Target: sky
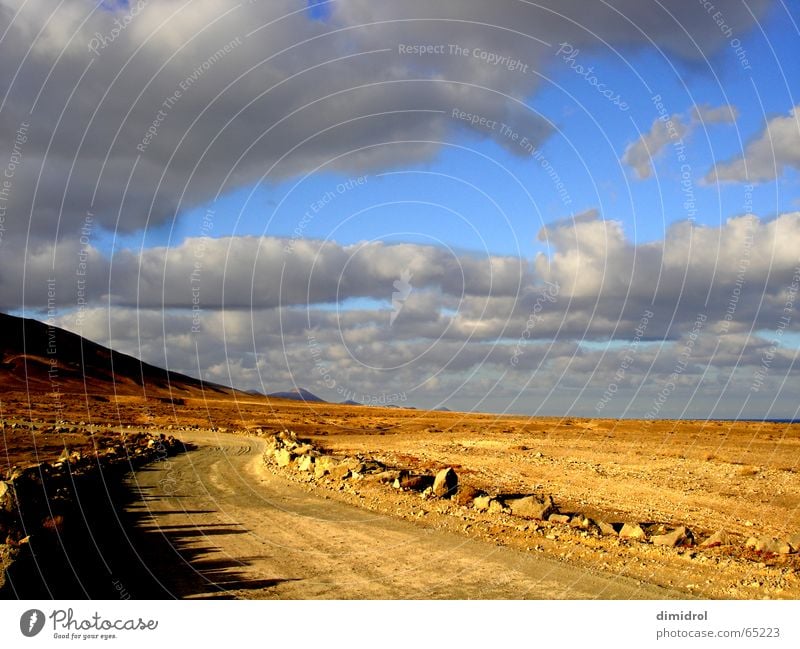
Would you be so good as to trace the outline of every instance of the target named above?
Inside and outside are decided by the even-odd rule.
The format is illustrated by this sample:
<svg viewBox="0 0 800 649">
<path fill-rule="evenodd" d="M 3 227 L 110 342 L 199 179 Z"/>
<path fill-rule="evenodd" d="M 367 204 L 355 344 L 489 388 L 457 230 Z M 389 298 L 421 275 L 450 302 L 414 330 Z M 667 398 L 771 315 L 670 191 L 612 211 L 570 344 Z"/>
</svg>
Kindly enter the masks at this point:
<svg viewBox="0 0 800 649">
<path fill-rule="evenodd" d="M 603 417 L 796 418 L 800 329 L 800 190 L 800 115 L 794 91 L 800 86 L 800 11 L 783 0 L 545 0 L 369 2 L 365 0 L 243 2 L 179 1 L 0 0 L 0 310 L 53 323 L 154 364 L 212 381 L 267 393 L 301 386 L 326 399 L 535 415 Z"/>
</svg>

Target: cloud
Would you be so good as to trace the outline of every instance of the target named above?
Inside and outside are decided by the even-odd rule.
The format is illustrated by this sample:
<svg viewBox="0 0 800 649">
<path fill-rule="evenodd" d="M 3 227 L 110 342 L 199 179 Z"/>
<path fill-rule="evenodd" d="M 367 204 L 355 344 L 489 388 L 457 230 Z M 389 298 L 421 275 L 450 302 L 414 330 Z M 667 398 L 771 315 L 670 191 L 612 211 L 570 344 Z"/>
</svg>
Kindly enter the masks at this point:
<svg viewBox="0 0 800 649">
<path fill-rule="evenodd" d="M 688 132 L 690 127 L 683 123 L 680 115 L 673 115 L 655 119 L 649 132 L 644 134 L 638 139 L 627 146 L 622 158 L 622 162 L 633 168 L 638 179 L 645 179 L 651 176 L 653 169 L 653 160 L 672 142 L 679 142 Z"/>
<path fill-rule="evenodd" d="M 109 259 L 92 248 L 63 244 L 17 251 L 15 271 L 2 274 L 0 296 L 6 309 L 47 305 L 48 278 L 55 277 L 55 307 L 74 310 L 81 295 L 88 307 L 103 306 L 191 312 L 197 306 L 205 312 L 281 310 L 293 325 L 349 331 L 362 342 L 381 343 L 401 337 L 464 340 L 488 340 L 518 336 L 536 306 L 536 335 L 544 338 L 590 339 L 627 338 L 645 309 L 658 313 L 649 335 L 674 339 L 688 332 L 698 312 L 707 313 L 710 321 L 730 332 L 774 327 L 797 267 L 800 244 L 800 212 L 785 213 L 769 221 L 750 215 L 733 218 L 716 228 L 683 221 L 671 226 L 663 240 L 636 245 L 629 240 L 621 223 L 591 210 L 574 218 L 557 221 L 541 229 L 539 236 L 550 252 L 529 260 L 512 256 L 460 254 L 437 246 L 372 242 L 344 245 L 329 241 L 253 237 L 191 238 L 176 247 L 120 251 Z M 393 326 L 389 327 L 394 283 L 409 271 L 412 287 Z M 88 270 L 85 283 L 77 272 L 83 262 Z M 540 299 L 556 286 L 555 300 Z M 25 294 L 18 290 L 26 274 Z"/>
<path fill-rule="evenodd" d="M 729 123 L 735 123 L 739 115 L 739 111 L 737 107 L 732 105 L 724 105 L 716 107 L 711 107 L 707 105 L 695 105 L 692 110 L 692 119 L 697 122 L 708 125 L 712 124 Z"/>
<path fill-rule="evenodd" d="M 606 51 L 609 43 L 636 49 L 657 46 L 670 55 L 701 62 L 726 42 L 713 20 L 697 20 L 700 9 L 683 1 L 590 3 L 574 0 L 547 0 L 541 3 L 425 0 L 391 3 L 357 0 L 333 3 L 325 21 L 311 18 L 302 3 L 279 0 L 231 4 L 208 0 L 113 4 L 67 0 L 56 4 L 42 0 L 0 0 L 1 23 L 9 28 L 0 44 L 0 85 L 8 91 L 0 111 L 0 151 L 12 151 L 16 131 L 25 123 L 30 125 L 8 208 L 26 218 L 6 222 L 8 242 L 28 236 L 51 240 L 78 226 L 89 210 L 102 228 L 129 232 L 170 223 L 189 207 L 212 201 L 218 195 L 259 182 L 268 183 L 311 170 L 361 172 L 432 159 L 445 141 L 467 132 L 472 138 L 492 138 L 519 156 L 526 153 L 495 130 L 452 118 L 453 108 L 507 123 L 536 145 L 555 127 L 525 104 L 539 90 L 539 75 L 512 69 L 499 61 L 517 59 L 538 71 L 554 64 L 553 45 L 566 40 L 585 50 Z M 768 9 L 769 0 L 716 2 L 732 29 L 742 34 Z M 466 48 L 468 56 L 450 54 L 450 44 Z M 434 45 L 437 50 L 418 54 L 419 45 Z"/>
<path fill-rule="evenodd" d="M 795 106 L 787 116 L 774 117 L 767 122 L 761 133 L 748 143 L 742 156 L 737 157 L 727 162 L 717 164 L 705 177 L 705 182 L 762 182 L 776 179 L 788 167 L 800 170 L 800 107 Z"/>
<path fill-rule="evenodd" d="M 297 384 L 333 400 L 405 391 L 415 403 L 433 405 L 455 396 L 460 407 L 482 406 L 503 409 L 544 386 L 578 397 L 587 415 L 613 380 L 619 389 L 614 404 L 602 409 L 605 416 L 617 414 L 633 399 L 633 414 L 645 415 L 669 380 L 677 385 L 674 401 L 658 414 L 680 415 L 694 391 L 712 403 L 721 396 L 728 415 L 750 390 L 767 358 L 763 388 L 750 396 L 755 401 L 770 390 L 778 395 L 795 364 L 800 318 L 795 317 L 800 281 L 800 213 L 787 213 L 769 221 L 750 216 L 736 217 L 715 228 L 685 222 L 674 225 L 662 241 L 636 245 L 630 241 L 620 223 L 589 212 L 547 225 L 540 234 L 553 252 L 528 263 L 517 258 L 460 256 L 433 247 L 406 244 L 350 246 L 312 241 L 261 271 L 260 253 L 281 248 L 288 240 L 242 238 L 207 240 L 199 258 L 199 241 L 187 241 L 173 259 L 169 248 L 145 252 L 146 262 L 129 251 L 98 266 L 129 278 L 129 283 L 112 283 L 113 297 L 94 297 L 85 309 L 62 312 L 59 323 L 90 338 L 176 370 L 243 387 L 270 391 Z M 391 324 L 393 283 L 405 268 L 412 268 L 411 290 L 397 319 Z M 193 310 L 190 274 L 193 259 L 203 259 L 199 312 Z M 267 291 L 273 273 L 278 291 Z M 49 250 L 35 256 L 51 263 Z M 626 357 L 624 377 L 616 378 Z M 61 289 L 74 290 L 71 278 Z"/>
</svg>

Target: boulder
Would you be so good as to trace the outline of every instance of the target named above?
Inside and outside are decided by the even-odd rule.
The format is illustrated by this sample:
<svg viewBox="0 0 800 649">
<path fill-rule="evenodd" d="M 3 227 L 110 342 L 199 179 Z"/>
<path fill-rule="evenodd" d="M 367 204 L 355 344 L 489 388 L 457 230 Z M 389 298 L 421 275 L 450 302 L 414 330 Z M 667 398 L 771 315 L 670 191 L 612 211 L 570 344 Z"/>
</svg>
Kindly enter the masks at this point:
<svg viewBox="0 0 800 649">
<path fill-rule="evenodd" d="M 303 456 L 308 454 L 314 451 L 314 447 L 309 444 L 303 444 L 298 446 L 293 449 L 293 453 L 298 456 Z"/>
<path fill-rule="evenodd" d="M 800 552 L 800 534 L 794 535 L 788 538 L 787 541 L 792 548 L 792 552 Z"/>
<path fill-rule="evenodd" d="M 763 552 L 775 554 L 790 554 L 792 551 L 792 547 L 787 541 L 773 537 L 764 537 L 760 538 L 750 537 L 746 543 L 746 547 L 751 548 L 759 552 Z"/>
<path fill-rule="evenodd" d="M 322 455 L 315 458 L 315 464 L 319 467 L 329 470 L 338 464 L 338 463 L 334 457 L 327 455 Z"/>
<path fill-rule="evenodd" d="M 386 470 L 378 473 L 368 474 L 365 479 L 367 482 L 372 483 L 387 484 L 392 483 L 399 478 L 399 471 Z"/>
<path fill-rule="evenodd" d="M 617 536 L 617 531 L 613 525 L 604 521 L 600 520 L 595 520 L 594 522 L 598 529 L 601 535 L 608 536 Z"/>
<path fill-rule="evenodd" d="M 474 498 L 472 502 L 473 502 L 473 508 L 480 512 L 484 512 L 488 511 L 491 503 L 494 499 L 490 496 L 486 495 L 482 495 Z"/>
<path fill-rule="evenodd" d="M 288 450 L 284 448 L 279 448 L 274 451 L 274 457 L 276 464 L 280 467 L 288 467 L 291 463 L 294 457 L 292 453 Z"/>
<path fill-rule="evenodd" d="M 547 518 L 548 521 L 552 523 L 562 524 L 566 524 L 570 522 L 570 516 L 565 514 L 550 514 Z"/>
<path fill-rule="evenodd" d="M 471 486 L 461 484 L 458 488 L 457 493 L 452 497 L 455 503 L 460 506 L 470 506 L 468 505 L 473 504 L 475 499 L 485 495 L 485 493 Z"/>
<path fill-rule="evenodd" d="M 488 507 L 488 513 L 493 514 L 510 513 L 510 509 L 501 501 L 495 498 L 490 500 Z"/>
<path fill-rule="evenodd" d="M 342 463 L 350 469 L 354 473 L 365 473 L 367 468 L 364 462 L 363 462 L 357 458 L 346 458 Z"/>
<path fill-rule="evenodd" d="M 540 499 L 535 496 L 525 496 L 525 497 L 506 500 L 506 504 L 510 509 L 512 514 L 523 518 L 544 520 L 551 514 L 557 512 L 551 496 L 547 496 L 543 499 Z"/>
<path fill-rule="evenodd" d="M 403 471 L 402 470 L 398 479 L 400 488 L 418 491 L 424 491 L 427 487 L 432 486 L 434 480 L 432 476 L 424 475 L 416 475 Z"/>
<path fill-rule="evenodd" d="M 593 525 L 593 520 L 584 515 L 579 513 L 572 516 L 569 520 L 569 525 L 572 527 L 584 530 L 590 529 Z"/>
<path fill-rule="evenodd" d="M 350 476 L 351 472 L 347 466 L 341 464 L 332 467 L 328 469 L 328 473 L 332 479 L 341 481 L 346 479 Z"/>
<path fill-rule="evenodd" d="M 653 544 L 668 547 L 675 547 L 693 545 L 694 538 L 690 530 L 683 526 L 681 526 L 666 534 L 654 536 L 650 539 Z"/>
<path fill-rule="evenodd" d="M 456 491 L 458 487 L 458 478 L 456 472 L 451 468 L 447 468 L 438 472 L 434 480 L 432 487 L 433 495 L 440 498 L 444 498 L 452 496 Z"/>
<path fill-rule="evenodd" d="M 297 467 L 299 471 L 309 472 L 314 470 L 314 458 L 309 455 L 303 455 L 298 459 L 297 463 Z"/>
<path fill-rule="evenodd" d="M 13 489 L 6 481 L 0 481 L 0 511 L 13 511 L 14 507 Z"/>
<path fill-rule="evenodd" d="M 722 530 L 716 532 L 699 544 L 701 548 L 711 548 L 719 546 L 726 546 L 732 544 L 732 537 L 726 532 Z"/>
<path fill-rule="evenodd" d="M 619 533 L 619 537 L 639 540 L 646 540 L 646 534 L 638 523 L 625 523 Z"/>
</svg>

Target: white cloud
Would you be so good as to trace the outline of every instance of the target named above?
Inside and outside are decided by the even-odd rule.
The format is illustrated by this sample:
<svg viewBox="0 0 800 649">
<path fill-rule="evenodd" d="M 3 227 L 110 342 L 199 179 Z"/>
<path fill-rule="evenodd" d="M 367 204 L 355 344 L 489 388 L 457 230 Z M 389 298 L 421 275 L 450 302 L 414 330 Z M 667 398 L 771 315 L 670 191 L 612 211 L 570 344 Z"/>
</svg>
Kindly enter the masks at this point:
<svg viewBox="0 0 800 649">
<path fill-rule="evenodd" d="M 800 170 L 800 110 L 795 106 L 788 115 L 771 118 L 765 126 L 764 130 L 748 143 L 743 154 L 727 162 L 717 164 L 705 177 L 706 182 L 722 181 L 727 182 L 762 182 L 776 179 L 788 167 Z"/>
<path fill-rule="evenodd" d="M 725 123 L 735 123 L 739 115 L 739 111 L 737 107 L 732 105 L 724 105 L 716 107 L 711 107 L 707 105 L 695 105 L 692 110 L 692 119 L 702 124 L 707 125 Z"/>
<path fill-rule="evenodd" d="M 639 179 L 645 179 L 651 176 L 653 169 L 653 162 L 670 143 L 676 143 L 688 133 L 689 127 L 682 122 L 682 118 L 678 115 L 667 116 L 663 118 L 657 118 L 653 123 L 649 132 L 644 134 L 638 139 L 627 146 L 622 158 L 622 162 L 633 168 Z"/>
</svg>

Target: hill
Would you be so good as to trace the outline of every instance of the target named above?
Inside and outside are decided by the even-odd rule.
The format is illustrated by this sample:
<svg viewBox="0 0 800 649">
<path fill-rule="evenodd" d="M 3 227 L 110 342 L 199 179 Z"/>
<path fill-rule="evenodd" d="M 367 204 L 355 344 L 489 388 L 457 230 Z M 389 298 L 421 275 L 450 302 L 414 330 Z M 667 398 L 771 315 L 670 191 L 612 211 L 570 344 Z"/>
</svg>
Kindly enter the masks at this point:
<svg viewBox="0 0 800 649">
<path fill-rule="evenodd" d="M 0 392 L 16 391 L 138 395 L 149 396 L 192 396 L 211 391 L 224 394 L 234 394 L 234 390 L 220 385 L 205 383 L 197 379 L 148 364 L 132 356 L 115 351 L 60 328 L 34 320 L 0 313 Z"/>
<path fill-rule="evenodd" d="M 296 388 L 291 390 L 272 393 L 266 395 L 271 398 L 277 398 L 288 399 L 298 401 L 321 403 L 326 403 L 323 399 L 315 395 L 309 391 L 303 388 Z"/>
</svg>

